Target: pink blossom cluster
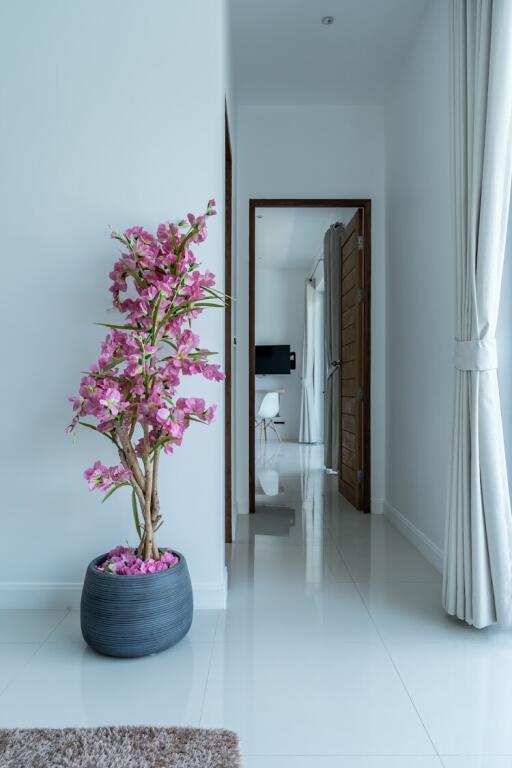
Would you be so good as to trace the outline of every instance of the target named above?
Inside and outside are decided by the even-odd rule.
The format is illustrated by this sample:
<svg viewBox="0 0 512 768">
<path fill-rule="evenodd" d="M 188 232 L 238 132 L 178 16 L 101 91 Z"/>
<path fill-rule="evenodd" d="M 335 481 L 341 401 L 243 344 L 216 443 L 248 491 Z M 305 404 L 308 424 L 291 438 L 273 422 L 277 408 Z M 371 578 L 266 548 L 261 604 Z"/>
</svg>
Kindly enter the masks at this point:
<svg viewBox="0 0 512 768">
<path fill-rule="evenodd" d="M 156 237 L 138 225 L 111 236 L 123 245 L 123 250 L 110 275 L 114 307 L 125 315 L 124 323 L 109 326 L 110 330 L 102 344 L 99 359 L 82 378 L 77 396 L 71 397 L 74 415 L 67 431 L 72 431 L 79 423 L 105 434 L 119 449 L 121 434 L 127 434 L 133 442 L 136 455 L 142 457 L 146 449 L 153 453 L 161 448 L 168 454 L 181 444 L 184 433 L 194 420 L 210 424 L 215 414 L 215 405 L 206 405 L 203 399 L 177 397 L 182 376 L 199 374 L 209 380 L 220 381 L 224 378 L 219 366 L 209 362 L 210 352 L 200 346 L 200 339 L 190 328 L 191 321 L 207 308 L 223 306 L 222 297 L 214 288 L 215 280 L 212 272 L 200 270 L 191 246 L 206 239 L 208 217 L 215 214 L 215 200 L 210 200 L 204 215 L 196 217 L 192 214 L 178 224 L 170 223 L 158 225 Z M 91 489 L 107 490 L 114 483 L 126 482 L 127 477 L 121 466 L 107 470 L 99 461 L 84 473 Z M 146 439 L 136 434 L 137 425 L 147 431 Z"/>
<path fill-rule="evenodd" d="M 88 483 L 89 490 L 93 490 L 97 489 L 101 491 L 107 491 L 113 486 L 128 482 L 131 476 L 131 472 L 119 465 L 107 467 L 97 460 L 93 466 L 84 472 L 84 476 Z"/>
<path fill-rule="evenodd" d="M 109 552 L 106 558 L 97 568 L 102 572 L 125 576 L 133 575 L 152 574 L 161 572 L 167 570 L 175 565 L 179 562 L 179 558 L 169 549 L 164 549 L 160 550 L 160 560 L 149 559 L 145 560 L 138 557 L 135 549 L 127 547 L 119 546 Z"/>
</svg>

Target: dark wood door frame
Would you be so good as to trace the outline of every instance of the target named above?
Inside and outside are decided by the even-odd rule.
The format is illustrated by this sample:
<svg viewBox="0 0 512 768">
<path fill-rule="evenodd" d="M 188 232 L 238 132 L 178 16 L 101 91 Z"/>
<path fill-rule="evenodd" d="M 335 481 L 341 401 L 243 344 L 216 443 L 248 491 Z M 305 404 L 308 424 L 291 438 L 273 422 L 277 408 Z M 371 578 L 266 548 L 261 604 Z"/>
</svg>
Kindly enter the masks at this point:
<svg viewBox="0 0 512 768">
<path fill-rule="evenodd" d="M 232 155 L 227 106 L 225 110 L 225 187 L 224 202 L 225 238 L 224 291 L 228 298 L 225 310 L 224 347 L 224 358 L 225 380 L 224 390 L 225 430 L 224 440 L 225 448 L 225 543 L 232 543 L 232 396 L 232 310 L 231 305 L 232 285 Z"/>
<path fill-rule="evenodd" d="M 364 485 L 364 510 L 370 513 L 371 503 L 371 484 L 370 480 L 371 440 L 370 424 L 371 412 L 371 391 L 370 387 L 371 371 L 371 244 L 371 200 L 355 198 L 330 199 L 249 199 L 249 447 L 249 511 L 254 514 L 255 508 L 255 276 L 256 254 L 256 208 L 292 208 L 296 207 L 313 208 L 327 207 L 338 208 L 362 208 L 364 213 L 364 235 L 363 254 L 365 278 L 364 323 L 364 362 L 366 371 L 363 396 L 364 400 L 365 441 L 364 452 L 364 463 L 367 480 Z"/>
</svg>

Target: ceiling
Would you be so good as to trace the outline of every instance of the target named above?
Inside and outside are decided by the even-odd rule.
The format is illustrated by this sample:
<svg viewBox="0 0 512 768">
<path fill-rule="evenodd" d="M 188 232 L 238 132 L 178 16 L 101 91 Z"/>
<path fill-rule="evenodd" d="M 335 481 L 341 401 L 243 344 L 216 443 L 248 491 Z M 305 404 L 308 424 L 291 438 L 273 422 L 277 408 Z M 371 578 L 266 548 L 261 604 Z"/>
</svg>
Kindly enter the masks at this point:
<svg viewBox="0 0 512 768">
<path fill-rule="evenodd" d="M 380 104 L 385 102 L 392 82 L 419 24 L 428 0 L 229 0 L 233 43 L 235 82 L 238 101 L 242 104 Z M 325 27 L 320 19 L 327 15 L 334 16 L 334 24 Z"/>
<path fill-rule="evenodd" d="M 316 208 L 295 208 L 256 208 L 256 268 L 273 268 L 299 270 L 304 272 L 312 270 L 322 253 L 324 234 L 330 225 L 339 221 L 348 222 L 356 209 Z"/>
</svg>

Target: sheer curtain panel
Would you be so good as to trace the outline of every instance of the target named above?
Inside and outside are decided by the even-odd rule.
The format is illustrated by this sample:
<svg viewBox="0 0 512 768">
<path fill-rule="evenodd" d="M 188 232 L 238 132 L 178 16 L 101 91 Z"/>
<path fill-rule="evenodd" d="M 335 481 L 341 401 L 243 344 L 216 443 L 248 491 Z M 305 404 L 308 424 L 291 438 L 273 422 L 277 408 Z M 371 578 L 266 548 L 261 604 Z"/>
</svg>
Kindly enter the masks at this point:
<svg viewBox="0 0 512 768">
<path fill-rule="evenodd" d="M 512 620 L 512 526 L 497 375 L 496 331 L 505 248 L 512 170 L 512 0 L 450 0 L 452 104 L 452 135 L 457 298 L 456 303 L 455 386 L 454 419 L 445 549 L 443 604 L 447 612 L 479 628 L 495 623 L 510 627 Z"/>
<path fill-rule="evenodd" d="M 315 289 L 311 280 L 305 280 L 305 311 L 302 374 L 301 405 L 299 439 L 300 443 L 316 443 L 318 430 L 315 409 L 314 374 L 315 350 L 315 317 L 316 295 Z"/>
</svg>

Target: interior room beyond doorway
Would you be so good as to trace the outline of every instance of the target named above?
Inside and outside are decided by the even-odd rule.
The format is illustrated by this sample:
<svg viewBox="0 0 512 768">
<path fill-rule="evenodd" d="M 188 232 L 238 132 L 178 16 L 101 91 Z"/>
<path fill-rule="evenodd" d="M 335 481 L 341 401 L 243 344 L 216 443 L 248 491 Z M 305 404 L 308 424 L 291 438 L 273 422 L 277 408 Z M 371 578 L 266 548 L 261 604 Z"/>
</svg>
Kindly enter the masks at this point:
<svg viewBox="0 0 512 768">
<path fill-rule="evenodd" d="M 358 315 L 362 323 L 344 331 L 345 342 L 356 342 L 355 334 L 359 332 L 361 351 L 366 344 L 369 352 L 369 338 L 362 339 L 369 329 L 369 300 L 367 316 L 361 302 L 363 280 L 366 274 L 369 289 L 369 270 L 365 273 L 362 266 L 370 260 L 363 241 L 363 214 L 367 205 L 366 225 L 370 236 L 370 201 L 338 201 L 251 201 L 250 238 L 251 287 L 250 292 L 250 489 L 251 511 L 255 510 L 255 498 L 262 490 L 255 464 L 262 449 L 270 443 L 297 443 L 322 446 L 325 469 L 338 473 L 340 490 L 354 504 L 347 489 L 362 482 L 361 473 L 366 460 L 369 472 L 369 447 L 364 446 L 363 431 L 369 423 L 369 354 L 360 363 L 359 388 L 356 381 L 357 361 L 351 362 L 355 343 L 341 345 L 341 324 Z M 355 434 L 357 398 L 361 401 L 367 387 L 367 403 L 361 403 L 360 435 Z M 353 307 L 345 310 L 342 320 L 341 307 L 354 295 Z M 361 228 L 359 237 L 349 235 L 359 220 Z M 342 278 L 342 262 L 351 276 Z M 359 508 L 365 508 L 365 495 L 362 491 Z M 338 311 L 335 320 L 331 313 L 333 305 Z M 342 423 L 349 432 L 342 438 Z M 342 473 L 342 440 L 345 465 Z M 360 268 L 359 279 L 355 277 L 359 262 Z"/>
</svg>

